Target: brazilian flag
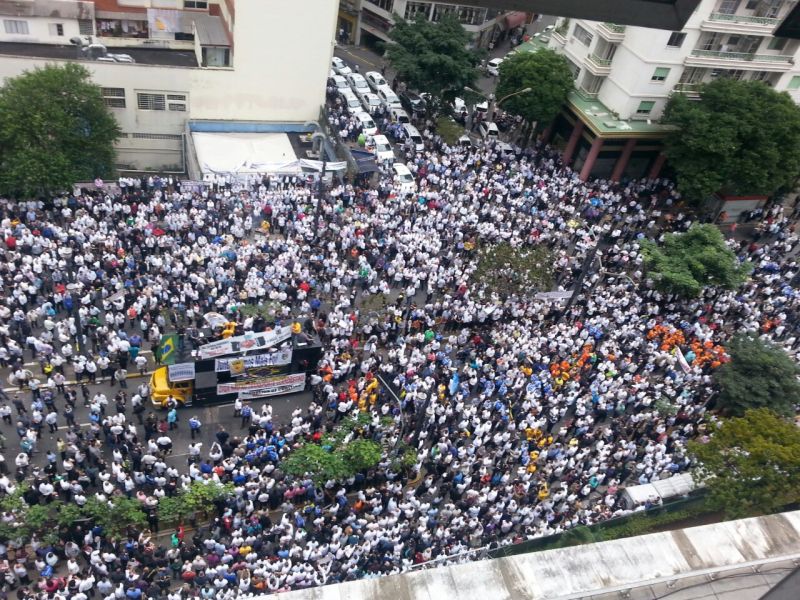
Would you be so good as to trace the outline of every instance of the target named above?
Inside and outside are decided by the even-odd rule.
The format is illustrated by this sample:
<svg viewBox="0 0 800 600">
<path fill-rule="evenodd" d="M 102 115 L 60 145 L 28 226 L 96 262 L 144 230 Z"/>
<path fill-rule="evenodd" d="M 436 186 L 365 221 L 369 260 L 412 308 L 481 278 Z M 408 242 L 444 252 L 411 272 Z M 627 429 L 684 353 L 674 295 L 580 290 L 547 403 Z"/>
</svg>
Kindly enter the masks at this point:
<svg viewBox="0 0 800 600">
<path fill-rule="evenodd" d="M 175 363 L 177 357 L 178 335 L 174 333 L 162 335 L 157 350 L 162 365 L 171 365 Z"/>
</svg>

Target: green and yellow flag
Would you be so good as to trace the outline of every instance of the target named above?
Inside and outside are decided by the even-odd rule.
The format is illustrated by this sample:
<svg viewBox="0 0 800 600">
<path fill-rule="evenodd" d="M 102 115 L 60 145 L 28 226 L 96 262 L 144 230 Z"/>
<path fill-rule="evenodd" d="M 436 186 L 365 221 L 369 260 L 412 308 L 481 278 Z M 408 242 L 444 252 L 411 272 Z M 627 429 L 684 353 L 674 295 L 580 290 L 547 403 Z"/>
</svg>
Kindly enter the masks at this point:
<svg viewBox="0 0 800 600">
<path fill-rule="evenodd" d="M 162 365 L 170 365 L 174 364 L 177 358 L 178 335 L 174 333 L 162 335 L 157 350 Z"/>
</svg>

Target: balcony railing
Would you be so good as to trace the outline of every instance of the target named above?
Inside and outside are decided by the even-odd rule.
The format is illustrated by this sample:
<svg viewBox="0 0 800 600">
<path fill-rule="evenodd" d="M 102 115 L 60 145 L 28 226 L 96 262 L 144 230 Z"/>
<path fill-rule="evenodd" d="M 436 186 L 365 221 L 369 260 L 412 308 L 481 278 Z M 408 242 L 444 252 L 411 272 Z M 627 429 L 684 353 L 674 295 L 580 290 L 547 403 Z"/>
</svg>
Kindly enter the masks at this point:
<svg viewBox="0 0 800 600">
<path fill-rule="evenodd" d="M 602 58 L 597 55 L 593 53 L 588 58 L 594 63 L 599 66 L 604 67 L 610 67 L 612 60 L 610 59 Z"/>
<path fill-rule="evenodd" d="M 575 90 L 578 96 L 587 101 L 595 100 L 598 96 L 598 92 L 591 92 L 582 87 L 577 87 Z"/>
<path fill-rule="evenodd" d="M 782 20 L 775 18 L 762 17 L 717 13 L 716 13 L 711 13 L 708 20 L 714 21 L 718 21 L 769 26 L 777 26 Z"/>
<path fill-rule="evenodd" d="M 608 29 L 615 33 L 624 33 L 626 29 L 626 26 L 612 23 L 605 22 L 601 24 Z"/>
<path fill-rule="evenodd" d="M 733 52 L 695 49 L 690 52 L 690 56 L 701 58 L 714 58 L 722 60 L 756 62 L 769 62 L 789 64 L 794 64 L 793 56 L 784 55 L 774 55 Z"/>
<path fill-rule="evenodd" d="M 699 97 L 699 90 L 701 84 L 695 83 L 679 83 L 674 86 L 673 91 L 684 94 L 691 97 Z"/>
</svg>

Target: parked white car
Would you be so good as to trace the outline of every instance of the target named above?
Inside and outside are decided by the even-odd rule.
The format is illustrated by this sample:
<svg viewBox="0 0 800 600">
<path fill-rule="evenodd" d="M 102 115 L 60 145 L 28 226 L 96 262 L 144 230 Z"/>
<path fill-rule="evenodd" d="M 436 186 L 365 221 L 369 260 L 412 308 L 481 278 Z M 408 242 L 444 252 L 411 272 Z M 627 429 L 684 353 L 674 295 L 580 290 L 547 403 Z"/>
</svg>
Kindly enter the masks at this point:
<svg viewBox="0 0 800 600">
<path fill-rule="evenodd" d="M 377 90 L 380 86 L 388 85 L 385 79 L 381 73 L 376 71 L 368 71 L 364 76 L 367 82 L 372 90 Z"/>
<path fill-rule="evenodd" d="M 364 134 L 373 136 L 377 134 L 378 132 L 377 126 L 371 116 L 365 112 L 361 111 L 356 113 L 355 116 L 359 121 L 362 131 Z"/>
<path fill-rule="evenodd" d="M 371 91 L 369 86 L 366 80 L 361 74 L 357 73 L 351 73 L 346 76 L 346 78 L 350 86 L 357 95 L 363 94 Z"/>
<path fill-rule="evenodd" d="M 394 182 L 396 186 L 402 194 L 412 194 L 417 192 L 417 185 L 413 175 L 406 165 L 402 163 L 394 163 L 392 167 L 394 174 Z"/>
<path fill-rule="evenodd" d="M 382 103 L 388 110 L 395 108 L 403 108 L 401 103 L 398 97 L 389 86 L 380 86 L 376 92 Z"/>
<path fill-rule="evenodd" d="M 504 59 L 497 57 L 499 58 L 494 58 L 488 61 L 486 68 L 488 74 L 495 77 L 499 76 L 499 68 Z"/>
<path fill-rule="evenodd" d="M 381 106 L 381 102 L 377 95 L 373 93 L 369 92 L 362 92 L 358 96 L 364 109 L 367 113 L 372 114 Z"/>
<path fill-rule="evenodd" d="M 391 145 L 388 139 L 383 135 L 375 135 L 368 140 L 367 144 L 379 163 L 382 163 L 386 161 L 390 162 L 394 162 L 395 156 Z"/>
<path fill-rule="evenodd" d="M 345 76 L 353 71 L 346 64 L 343 60 L 339 58 L 334 56 L 331 60 L 331 64 L 332 68 L 338 75 Z"/>
</svg>

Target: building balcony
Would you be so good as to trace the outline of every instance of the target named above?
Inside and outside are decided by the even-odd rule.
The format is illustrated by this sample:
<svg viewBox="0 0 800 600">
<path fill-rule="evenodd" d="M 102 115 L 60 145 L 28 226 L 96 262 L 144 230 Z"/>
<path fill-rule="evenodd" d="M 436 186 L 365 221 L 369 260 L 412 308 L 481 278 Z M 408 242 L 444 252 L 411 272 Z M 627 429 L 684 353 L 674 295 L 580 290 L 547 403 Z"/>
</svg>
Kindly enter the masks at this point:
<svg viewBox="0 0 800 600">
<path fill-rule="evenodd" d="M 726 33 L 735 33 L 761 35 L 769 35 L 780 23 L 782 19 L 739 15 L 735 15 L 719 13 L 711 13 L 708 18 L 701 23 L 701 30 L 704 31 Z"/>
<path fill-rule="evenodd" d="M 693 98 L 700 98 L 699 89 L 701 84 L 695 83 L 678 83 L 673 87 L 673 92 L 682 94 L 688 97 Z"/>
<path fill-rule="evenodd" d="M 701 67 L 715 67 L 727 69 L 763 70 L 768 71 L 789 71 L 794 64 L 793 56 L 783 55 L 774 55 L 695 49 L 685 59 L 686 66 Z"/>
<path fill-rule="evenodd" d="M 563 47 L 566 43 L 566 38 L 563 34 L 556 30 L 553 30 L 550 35 L 551 41 L 558 45 Z"/>
<path fill-rule="evenodd" d="M 623 25 L 619 25 L 612 23 L 601 22 L 596 24 L 596 30 L 599 35 L 607 41 L 614 43 L 618 43 L 624 41 L 626 27 Z"/>
<path fill-rule="evenodd" d="M 575 93 L 581 98 L 586 101 L 594 100 L 598 98 L 598 92 L 591 92 L 587 90 L 581 86 L 575 88 Z"/>
<path fill-rule="evenodd" d="M 604 76 L 610 74 L 611 70 L 611 59 L 602 58 L 594 54 L 589 54 L 586 59 L 584 64 L 593 75 Z"/>
</svg>

